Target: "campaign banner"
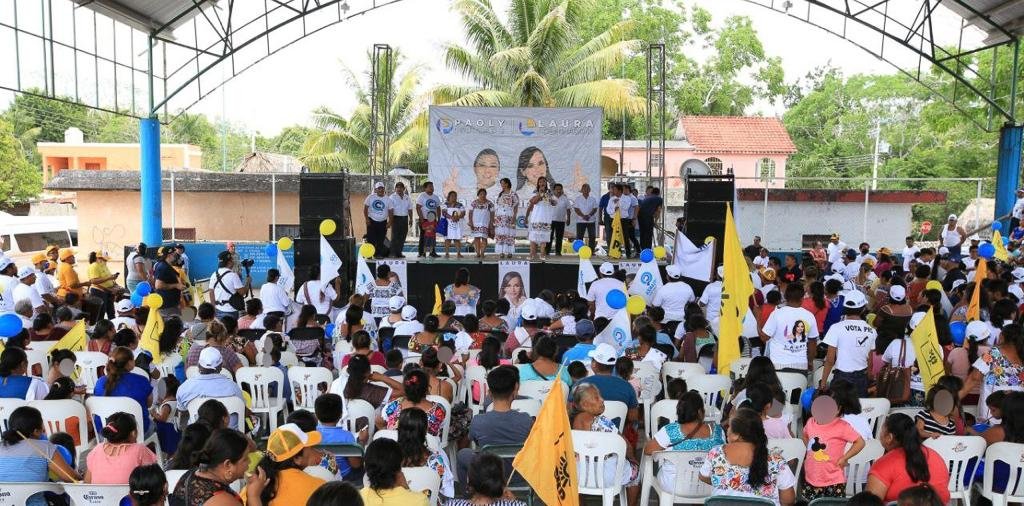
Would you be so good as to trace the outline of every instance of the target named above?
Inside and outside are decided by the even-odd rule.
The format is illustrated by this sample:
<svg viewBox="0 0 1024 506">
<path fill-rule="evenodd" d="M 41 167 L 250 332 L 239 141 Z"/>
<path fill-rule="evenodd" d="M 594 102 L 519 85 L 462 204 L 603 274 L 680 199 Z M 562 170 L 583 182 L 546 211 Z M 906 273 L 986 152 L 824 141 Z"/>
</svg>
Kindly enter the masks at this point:
<svg viewBox="0 0 1024 506">
<path fill-rule="evenodd" d="M 528 261 L 500 261 L 498 267 L 498 296 L 509 300 L 511 306 L 514 308 L 520 307 L 526 299 L 530 297 L 530 265 Z"/>
<path fill-rule="evenodd" d="M 391 270 L 392 276 L 396 276 L 401 284 L 402 296 L 408 300 L 408 292 L 407 261 L 403 259 L 380 259 L 376 261 L 376 265 L 388 265 Z"/>
</svg>

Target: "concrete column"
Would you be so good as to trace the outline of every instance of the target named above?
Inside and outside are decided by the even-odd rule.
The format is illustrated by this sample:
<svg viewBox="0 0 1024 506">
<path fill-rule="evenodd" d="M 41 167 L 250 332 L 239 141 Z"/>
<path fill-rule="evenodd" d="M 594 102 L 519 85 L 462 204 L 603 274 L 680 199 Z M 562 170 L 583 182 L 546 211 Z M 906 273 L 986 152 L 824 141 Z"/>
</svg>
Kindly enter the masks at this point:
<svg viewBox="0 0 1024 506">
<path fill-rule="evenodd" d="M 997 168 L 995 204 L 995 218 L 1009 214 L 1012 210 L 1016 200 L 1015 193 L 1020 184 L 1020 172 L 1023 126 L 1007 123 L 1000 129 L 1000 137 L 998 163 Z M 1004 227 L 1008 225 L 1009 219 L 1003 220 Z"/>
<path fill-rule="evenodd" d="M 153 247 L 162 244 L 162 212 L 161 189 L 160 144 L 160 125 L 157 118 L 146 118 L 140 120 L 140 171 L 141 219 L 142 228 L 141 235 L 141 240 L 149 246 Z"/>
</svg>

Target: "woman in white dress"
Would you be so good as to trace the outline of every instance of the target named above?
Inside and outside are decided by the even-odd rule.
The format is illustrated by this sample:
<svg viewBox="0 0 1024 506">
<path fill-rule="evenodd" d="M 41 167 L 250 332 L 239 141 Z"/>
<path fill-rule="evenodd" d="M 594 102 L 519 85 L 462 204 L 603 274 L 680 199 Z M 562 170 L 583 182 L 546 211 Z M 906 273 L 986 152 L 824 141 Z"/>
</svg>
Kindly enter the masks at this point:
<svg viewBox="0 0 1024 506">
<path fill-rule="evenodd" d="M 461 252 L 462 230 L 462 219 L 466 214 L 463 206 L 458 200 L 457 192 L 452 191 L 447 194 L 447 199 L 443 207 L 443 214 L 448 222 L 447 231 L 445 237 L 445 257 L 450 258 L 449 248 L 454 246 L 458 258 L 462 258 Z"/>
<path fill-rule="evenodd" d="M 528 231 L 528 239 L 530 243 L 530 260 L 540 260 L 539 251 L 543 252 L 544 256 L 548 255 L 547 245 L 551 235 L 551 224 L 554 213 L 554 207 L 558 201 L 548 189 L 546 178 L 542 177 L 537 180 L 536 191 L 529 201 L 527 211 Z"/>
<path fill-rule="evenodd" d="M 500 182 L 501 190 L 496 199 L 493 216 L 495 243 L 495 248 L 500 258 L 511 258 L 515 251 L 516 227 L 516 217 L 519 205 L 519 196 L 511 189 L 511 182 L 509 178 L 502 178 Z"/>
<path fill-rule="evenodd" d="M 477 258 L 484 258 L 488 238 L 492 236 L 494 232 L 494 204 L 487 197 L 487 190 L 482 188 L 477 191 L 477 199 L 470 203 L 469 218 L 469 223 L 475 251 Z"/>
</svg>

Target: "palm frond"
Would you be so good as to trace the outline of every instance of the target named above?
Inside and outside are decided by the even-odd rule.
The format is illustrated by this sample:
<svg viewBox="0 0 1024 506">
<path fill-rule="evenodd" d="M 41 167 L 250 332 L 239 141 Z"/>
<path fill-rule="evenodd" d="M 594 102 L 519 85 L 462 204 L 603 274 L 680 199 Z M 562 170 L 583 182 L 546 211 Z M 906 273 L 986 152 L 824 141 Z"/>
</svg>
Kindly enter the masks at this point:
<svg viewBox="0 0 1024 506">
<path fill-rule="evenodd" d="M 621 64 L 628 59 L 629 54 L 642 46 L 642 42 L 638 40 L 628 40 L 614 43 L 591 54 L 571 66 L 563 66 L 564 70 L 553 79 L 554 83 L 552 87 L 558 89 L 577 84 L 606 78 L 614 74 L 619 69 Z"/>
<path fill-rule="evenodd" d="M 645 112 L 646 102 L 636 95 L 636 82 L 626 79 L 605 79 L 605 80 L 586 82 L 560 89 L 554 92 L 553 96 L 560 107 L 603 107 L 606 117 L 613 119 L 620 119 L 624 115 L 640 115 Z"/>
</svg>

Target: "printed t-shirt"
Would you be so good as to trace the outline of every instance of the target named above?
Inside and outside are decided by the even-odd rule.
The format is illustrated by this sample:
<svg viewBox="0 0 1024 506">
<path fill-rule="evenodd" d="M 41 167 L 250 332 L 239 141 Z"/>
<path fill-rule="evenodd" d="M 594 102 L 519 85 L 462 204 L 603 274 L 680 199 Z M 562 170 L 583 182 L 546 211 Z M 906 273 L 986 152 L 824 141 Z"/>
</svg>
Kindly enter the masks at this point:
<svg viewBox="0 0 1024 506">
<path fill-rule="evenodd" d="M 790 367 L 800 369 L 808 369 L 807 350 L 809 341 L 818 337 L 818 331 L 813 314 L 801 307 L 779 306 L 771 314 L 766 321 L 762 329 L 770 338 L 768 342 L 768 355 L 777 368 Z"/>
<path fill-rule="evenodd" d="M 846 452 L 846 444 L 862 438 L 847 421 L 837 418 L 825 425 L 820 425 L 812 418 L 807 423 L 804 430 L 804 436 L 807 440 L 807 454 L 804 467 L 806 482 L 817 487 L 823 487 L 846 482 L 844 471 L 835 464 Z"/>
</svg>

